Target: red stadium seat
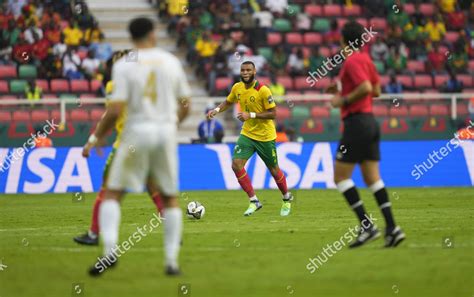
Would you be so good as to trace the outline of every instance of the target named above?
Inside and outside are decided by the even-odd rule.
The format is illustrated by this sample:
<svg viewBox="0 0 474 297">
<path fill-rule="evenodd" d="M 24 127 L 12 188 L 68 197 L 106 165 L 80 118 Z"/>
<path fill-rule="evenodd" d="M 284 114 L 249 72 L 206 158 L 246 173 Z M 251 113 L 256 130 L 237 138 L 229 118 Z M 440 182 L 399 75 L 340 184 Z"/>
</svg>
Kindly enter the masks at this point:
<svg viewBox="0 0 474 297">
<path fill-rule="evenodd" d="M 348 20 L 347 18 L 338 18 L 337 20 L 338 28 L 342 28 Z"/>
<path fill-rule="evenodd" d="M 384 117 L 388 116 L 388 107 L 385 105 L 380 105 L 378 104 L 373 106 L 373 112 L 374 116 L 379 117 Z"/>
<path fill-rule="evenodd" d="M 281 84 L 285 87 L 286 90 L 290 90 L 294 89 L 293 81 L 291 77 L 287 76 L 278 76 L 277 78 L 277 82 Z"/>
<path fill-rule="evenodd" d="M 260 77 L 259 76 L 258 81 L 261 84 L 259 85 L 264 85 L 269 86 L 271 84 L 271 80 L 270 77 Z"/>
<path fill-rule="evenodd" d="M 432 16 L 434 14 L 435 10 L 435 8 L 433 4 L 431 3 L 421 3 L 419 7 L 419 11 L 425 16 Z"/>
<path fill-rule="evenodd" d="M 8 93 L 9 91 L 9 86 L 7 81 L 0 80 L 0 93 Z"/>
<path fill-rule="evenodd" d="M 474 69 L 474 60 L 469 60 L 468 63 L 468 69 Z"/>
<path fill-rule="evenodd" d="M 30 113 L 27 111 L 14 111 L 13 114 L 13 121 L 29 121 L 30 119 Z"/>
<path fill-rule="evenodd" d="M 60 114 L 60 110 L 52 110 L 51 113 L 51 118 L 55 120 L 56 121 L 60 121 L 61 117 Z"/>
<path fill-rule="evenodd" d="M 232 79 L 227 77 L 221 77 L 216 79 L 215 84 L 216 91 L 226 91 L 231 83 L 232 83 Z"/>
<path fill-rule="evenodd" d="M 397 75 L 397 79 L 403 86 L 408 87 L 413 87 L 413 81 L 411 76 L 409 75 Z"/>
<path fill-rule="evenodd" d="M 15 66 L 0 66 L 0 78 L 15 78 L 19 75 L 17 75 L 17 70 Z"/>
<path fill-rule="evenodd" d="M 11 117 L 11 113 L 8 111 L 1 111 L 0 109 L 0 122 L 11 122 L 12 118 Z"/>
<path fill-rule="evenodd" d="M 407 64 L 407 69 L 417 73 L 424 73 L 425 71 L 425 66 L 424 62 L 416 60 L 409 60 Z"/>
<path fill-rule="evenodd" d="M 408 116 L 408 110 L 406 106 L 404 105 L 402 105 L 397 107 L 393 106 L 391 107 L 389 111 L 389 115 L 395 117 Z"/>
<path fill-rule="evenodd" d="M 440 104 L 435 104 L 430 106 L 430 115 L 435 116 L 448 116 L 450 112 L 448 106 Z"/>
<path fill-rule="evenodd" d="M 311 48 L 309 47 L 303 47 L 302 49 L 303 53 L 303 57 L 306 59 L 309 59 L 311 55 Z"/>
<path fill-rule="evenodd" d="M 360 16 L 361 14 L 361 7 L 358 5 L 354 4 L 350 6 L 346 5 L 343 8 L 343 14 L 345 17 L 352 16 Z"/>
<path fill-rule="evenodd" d="M 51 92 L 59 93 L 64 92 L 66 93 L 69 92 L 69 82 L 65 79 L 54 79 L 52 80 L 51 81 Z"/>
<path fill-rule="evenodd" d="M 424 117 L 428 116 L 428 108 L 426 105 L 414 104 L 415 105 L 410 105 L 409 110 L 410 116 L 415 117 Z"/>
<path fill-rule="evenodd" d="M 457 106 L 457 115 L 460 116 L 464 116 L 469 114 L 468 105 L 466 104 L 458 103 Z"/>
<path fill-rule="evenodd" d="M 81 109 L 75 109 L 70 112 L 69 118 L 71 121 L 80 122 L 86 122 L 90 121 L 89 114 L 87 110 Z"/>
<path fill-rule="evenodd" d="M 3 95 L 5 96 L 0 96 L 0 100 L 19 100 L 17 96 L 11 95 Z"/>
<path fill-rule="evenodd" d="M 278 45 L 282 43 L 282 37 L 280 33 L 271 32 L 267 34 L 267 41 L 268 45 Z"/>
<path fill-rule="evenodd" d="M 320 89 L 323 90 L 330 86 L 331 80 L 331 79 L 327 77 L 323 77 L 322 79 L 318 79 L 318 80 L 314 86 L 316 89 Z"/>
<path fill-rule="evenodd" d="M 413 3 L 405 3 L 403 6 L 403 11 L 407 13 L 409 15 L 411 15 L 416 12 L 415 7 Z"/>
<path fill-rule="evenodd" d="M 474 80 L 472 75 L 464 74 L 459 74 L 461 75 L 457 75 L 457 79 L 461 81 L 462 82 L 464 87 L 474 87 Z"/>
<path fill-rule="evenodd" d="M 305 33 L 303 38 L 304 40 L 304 44 L 307 45 L 318 45 L 322 43 L 323 41 L 322 35 L 320 33 L 308 32 L 309 33 Z"/>
<path fill-rule="evenodd" d="M 323 16 L 323 10 L 321 5 L 307 4 L 309 5 L 306 5 L 304 10 L 306 14 L 310 16 L 310 17 L 319 16 Z"/>
<path fill-rule="evenodd" d="M 357 18 L 356 21 L 360 24 L 365 27 L 368 27 L 368 22 L 366 18 Z"/>
<path fill-rule="evenodd" d="M 102 82 L 98 80 L 92 80 L 90 84 L 90 91 L 95 93 L 99 92 L 98 91 L 102 86 Z"/>
<path fill-rule="evenodd" d="M 324 46 L 320 47 L 319 49 L 321 56 L 325 57 L 329 57 L 331 55 L 331 51 L 328 47 Z"/>
<path fill-rule="evenodd" d="M 328 118 L 330 117 L 330 113 L 328 109 L 329 108 L 319 106 L 315 106 L 311 108 L 311 116 L 314 118 Z"/>
<path fill-rule="evenodd" d="M 79 98 L 84 99 L 92 99 L 97 98 L 97 95 L 88 93 L 84 93 L 86 94 L 81 94 L 79 97 Z"/>
<path fill-rule="evenodd" d="M 445 40 L 451 43 L 454 43 L 459 37 L 459 33 L 454 31 L 455 32 L 451 31 L 447 31 L 449 32 L 446 32 L 445 36 Z"/>
<path fill-rule="evenodd" d="M 51 91 L 49 89 L 49 84 L 48 80 L 41 79 L 37 79 L 35 82 L 37 87 L 41 88 L 41 89 L 43 93 Z"/>
<path fill-rule="evenodd" d="M 414 86 L 417 88 L 431 88 L 433 85 L 432 78 L 430 75 L 422 74 L 420 75 L 416 75 L 414 79 Z"/>
<path fill-rule="evenodd" d="M 335 17 L 342 16 L 342 9 L 341 5 L 335 4 L 328 4 L 323 6 L 324 14 L 327 17 Z"/>
<path fill-rule="evenodd" d="M 71 83 L 71 92 L 78 93 L 90 92 L 89 91 L 89 81 L 85 80 L 72 80 Z"/>
<path fill-rule="evenodd" d="M 297 90 L 303 90 L 311 88 L 310 84 L 306 81 L 307 77 L 305 76 L 299 76 L 301 77 L 296 77 L 294 80 L 294 88 Z"/>
<path fill-rule="evenodd" d="M 377 17 L 370 19 L 369 24 L 369 25 L 373 26 L 373 29 L 377 31 L 385 31 L 387 27 L 387 22 L 385 18 L 378 18 Z"/>
<path fill-rule="evenodd" d="M 449 81 L 449 76 L 447 75 L 435 75 L 435 84 L 434 86 L 438 88 L 442 86 L 448 79 Z"/>
<path fill-rule="evenodd" d="M 43 122 L 49 120 L 50 120 L 50 115 L 48 110 L 35 110 L 31 112 L 31 121 L 36 122 Z"/>
<path fill-rule="evenodd" d="M 104 109 L 100 108 L 95 109 L 91 110 L 90 115 L 91 122 L 92 121 L 99 121 L 101 118 L 104 112 Z"/>
<path fill-rule="evenodd" d="M 291 45 L 302 45 L 303 43 L 303 37 L 300 33 L 290 32 L 292 33 L 287 33 L 285 37 L 286 37 L 286 42 Z"/>
<path fill-rule="evenodd" d="M 391 78 L 387 75 L 381 75 L 380 78 L 380 83 L 382 88 L 389 83 L 390 79 Z"/>
<path fill-rule="evenodd" d="M 278 107 L 276 111 L 276 118 L 279 120 L 283 120 L 287 119 L 291 117 L 291 113 L 289 109 L 290 108 L 282 107 Z"/>
</svg>

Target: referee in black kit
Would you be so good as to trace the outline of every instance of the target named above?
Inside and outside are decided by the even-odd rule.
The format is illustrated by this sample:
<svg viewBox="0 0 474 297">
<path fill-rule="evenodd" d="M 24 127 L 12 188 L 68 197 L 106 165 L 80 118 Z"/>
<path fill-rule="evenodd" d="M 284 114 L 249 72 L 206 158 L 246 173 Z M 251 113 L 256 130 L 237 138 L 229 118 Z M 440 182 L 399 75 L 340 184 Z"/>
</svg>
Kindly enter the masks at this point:
<svg viewBox="0 0 474 297">
<path fill-rule="evenodd" d="M 344 196 L 350 206 L 356 214 L 362 226 L 356 240 L 350 244 L 350 248 L 358 247 L 381 236 L 379 232 L 365 211 L 362 201 L 351 177 L 355 166 L 359 163 L 365 183 L 374 195 L 386 222 L 385 247 L 395 247 L 405 239 L 405 234 L 395 223 L 392 213 L 387 191 L 379 173 L 380 149 L 380 128 L 372 113 L 373 97 L 379 96 L 381 92 L 379 76 L 369 55 L 358 50 L 363 43 L 363 38 L 367 31 L 363 26 L 354 21 L 350 21 L 342 28 L 342 47 L 345 60 L 339 75 L 341 91 L 334 83 L 326 90 L 334 95 L 331 101 L 332 107 L 341 109 L 341 115 L 344 125 L 344 132 L 339 144 L 335 162 L 334 179 L 338 189 Z"/>
</svg>

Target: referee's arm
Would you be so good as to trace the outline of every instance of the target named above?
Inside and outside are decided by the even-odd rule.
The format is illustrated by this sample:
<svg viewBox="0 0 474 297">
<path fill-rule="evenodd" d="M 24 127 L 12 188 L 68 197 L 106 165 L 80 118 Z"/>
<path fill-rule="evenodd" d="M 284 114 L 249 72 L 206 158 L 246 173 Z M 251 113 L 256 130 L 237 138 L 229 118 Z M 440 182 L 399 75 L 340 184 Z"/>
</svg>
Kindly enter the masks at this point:
<svg viewBox="0 0 474 297">
<path fill-rule="evenodd" d="M 380 96 L 381 90 L 380 84 L 378 82 L 374 87 L 369 80 L 366 80 L 361 83 L 350 93 L 344 96 L 339 95 L 341 94 L 336 94 L 331 101 L 331 105 L 336 108 L 344 105 L 348 105 L 361 99 L 365 97 L 370 94 L 376 97 Z"/>
</svg>

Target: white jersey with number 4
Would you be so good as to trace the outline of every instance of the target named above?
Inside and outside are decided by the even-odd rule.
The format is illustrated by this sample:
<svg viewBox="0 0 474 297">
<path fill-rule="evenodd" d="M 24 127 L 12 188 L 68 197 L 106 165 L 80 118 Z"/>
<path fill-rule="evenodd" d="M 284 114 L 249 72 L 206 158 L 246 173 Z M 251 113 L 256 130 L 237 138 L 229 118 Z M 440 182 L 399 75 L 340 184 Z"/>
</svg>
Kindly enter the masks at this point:
<svg viewBox="0 0 474 297">
<path fill-rule="evenodd" d="M 126 102 L 126 117 L 120 145 L 112 161 L 106 185 L 111 190 L 125 190 L 142 191 L 147 180 L 151 177 L 164 195 L 176 195 L 178 190 L 177 134 L 178 111 L 179 99 L 190 97 L 191 91 L 185 73 L 179 60 L 173 55 L 157 48 L 136 50 L 115 63 L 112 72 L 112 79 L 114 83 L 114 89 L 110 98 L 111 102 Z"/>
</svg>

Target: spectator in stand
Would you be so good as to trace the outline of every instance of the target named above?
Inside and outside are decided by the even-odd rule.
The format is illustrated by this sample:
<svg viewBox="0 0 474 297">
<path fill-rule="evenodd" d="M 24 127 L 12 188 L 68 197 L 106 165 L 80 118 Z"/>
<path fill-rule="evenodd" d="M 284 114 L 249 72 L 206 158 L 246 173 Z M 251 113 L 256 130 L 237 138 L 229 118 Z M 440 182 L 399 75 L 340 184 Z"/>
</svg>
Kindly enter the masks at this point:
<svg viewBox="0 0 474 297">
<path fill-rule="evenodd" d="M 36 102 L 40 100 L 42 97 L 42 89 L 36 85 L 35 81 L 34 80 L 30 80 L 25 87 L 25 92 L 24 90 L 25 96 L 25 97 L 31 104 L 32 105 Z"/>
<path fill-rule="evenodd" d="M 63 34 L 61 34 L 60 38 L 60 42 L 55 44 L 53 47 L 53 54 L 62 60 L 68 48 L 64 41 L 65 38 Z"/>
<path fill-rule="evenodd" d="M 78 22 L 74 22 L 72 26 L 69 23 L 68 25 L 63 31 L 63 33 L 65 37 L 65 43 L 69 46 L 77 48 L 82 42 L 84 35 L 82 31 L 79 27 L 77 23 Z"/>
<path fill-rule="evenodd" d="M 50 48 L 50 43 L 45 37 L 41 38 L 40 36 L 35 33 L 34 34 L 35 43 L 33 45 L 32 56 L 37 60 L 38 64 L 37 66 L 40 66 L 43 61 L 45 60 L 48 55 Z"/>
<path fill-rule="evenodd" d="M 214 19 L 211 13 L 207 10 L 200 8 L 199 9 L 197 14 L 199 17 L 199 23 L 200 27 L 204 30 L 212 30 L 214 27 Z"/>
<path fill-rule="evenodd" d="M 18 38 L 18 43 L 13 46 L 12 53 L 12 59 L 19 64 L 27 64 L 31 62 L 32 53 L 33 49 L 32 45 L 28 43 L 22 35 L 21 34 L 19 40 Z"/>
<path fill-rule="evenodd" d="M 386 42 L 389 47 L 391 47 L 400 44 L 400 41 L 401 43 L 403 33 L 402 28 L 395 24 L 389 24 L 387 29 L 386 38 Z"/>
<path fill-rule="evenodd" d="M 275 51 L 274 51 L 270 62 L 270 66 L 273 72 L 280 74 L 283 74 L 285 71 L 285 67 L 287 63 L 287 55 L 284 50 L 282 45 L 276 47 Z"/>
<path fill-rule="evenodd" d="M 101 42 L 100 38 L 101 34 L 103 34 L 101 30 L 97 21 L 94 21 L 91 28 L 86 29 L 84 36 L 84 43 L 86 46 L 90 46 L 92 43 L 96 43 Z"/>
<path fill-rule="evenodd" d="M 302 12 L 300 13 L 298 13 L 296 17 L 296 27 L 299 32 L 303 34 L 304 33 L 309 32 L 311 29 L 311 18 L 306 14 Z"/>
<path fill-rule="evenodd" d="M 269 30 L 272 28 L 273 22 L 273 15 L 270 11 L 266 10 L 262 10 L 258 11 L 255 11 L 253 14 L 253 18 L 257 19 L 260 28 L 264 28 L 268 30 Z"/>
<path fill-rule="evenodd" d="M 20 16 L 16 19 L 16 22 L 19 27 L 24 28 L 28 27 L 32 22 L 36 25 L 39 21 L 35 14 L 33 12 L 33 6 L 28 4 L 22 7 L 22 12 Z"/>
<path fill-rule="evenodd" d="M 403 6 L 403 5 L 400 0 L 395 0 L 393 5 L 396 5 L 397 9 L 393 9 L 393 8 L 389 10 L 388 19 L 388 23 L 392 25 L 396 25 L 402 28 L 404 28 L 409 22 L 409 18 L 408 14 L 404 11 Z"/>
<path fill-rule="evenodd" d="M 395 47 L 391 47 L 389 57 L 387 61 L 387 67 L 392 70 L 396 72 L 394 73 L 400 74 L 405 70 L 406 70 L 407 65 L 407 61 L 405 56 L 400 54 L 400 50 L 399 49 Z"/>
<path fill-rule="evenodd" d="M 434 43 L 431 50 L 428 54 L 428 62 L 426 66 L 426 69 L 434 75 L 436 74 L 440 74 L 445 73 L 445 71 L 446 55 L 440 51 L 438 43 Z"/>
<path fill-rule="evenodd" d="M 442 87 L 441 85 L 440 91 L 446 93 L 458 93 L 462 92 L 463 88 L 463 84 L 462 81 L 458 80 L 456 77 L 456 76 L 455 72 L 451 71 L 449 71 L 449 78 L 445 83 Z"/>
<path fill-rule="evenodd" d="M 91 13 L 90 15 L 89 9 L 86 2 L 85 1 L 81 1 L 76 4 L 74 8 L 74 17 L 77 22 L 79 28 L 83 30 L 85 30 L 94 26 L 95 20 Z"/>
<path fill-rule="evenodd" d="M 424 32 L 422 27 L 417 24 L 416 19 L 412 16 L 410 20 L 403 29 L 402 38 L 403 41 L 407 46 L 410 50 L 410 59 L 416 59 L 420 51 L 418 47 L 419 43 L 418 41 L 420 40 L 423 42 L 426 40 L 427 36 Z"/>
<path fill-rule="evenodd" d="M 17 27 L 15 21 L 12 19 L 8 21 L 8 29 L 6 30 L 2 30 L 2 40 L 3 42 L 2 47 L 11 47 L 15 45 L 18 41 L 21 34 L 21 30 Z"/>
<path fill-rule="evenodd" d="M 295 52 L 295 50 L 289 55 L 287 66 L 289 70 L 290 76 L 295 77 L 304 75 L 305 67 L 305 62 L 302 48 L 297 48 Z"/>
<path fill-rule="evenodd" d="M 367 18 L 378 17 L 384 17 L 386 14 L 387 9 L 386 9 L 385 5 L 384 0 L 360 0 L 360 5 L 365 8 L 365 13 L 364 13 Z M 392 10 L 392 7 L 388 8 Z M 393 4 L 393 2 L 390 3 Z"/>
<path fill-rule="evenodd" d="M 282 95 L 283 97 L 286 93 L 286 90 L 284 86 L 277 81 L 275 74 L 271 74 L 270 78 L 271 80 L 271 82 L 269 86 L 268 86 L 271 92 L 271 93 L 276 101 L 278 103 L 282 101 Z"/>
<path fill-rule="evenodd" d="M 21 15 L 22 9 L 22 7 L 26 5 L 27 4 L 27 0 L 17 0 L 13 1 L 9 0 L 8 3 L 8 10 L 12 12 L 15 18 L 17 18 Z"/>
<path fill-rule="evenodd" d="M 461 39 L 456 42 L 455 42 L 453 51 L 454 52 L 449 55 L 448 56 L 448 66 L 449 68 L 457 73 L 467 73 L 468 67 L 468 56 L 466 52 L 465 51 L 464 41 Z"/>
<path fill-rule="evenodd" d="M 47 25 L 48 27 L 50 24 L 54 24 L 58 27 L 61 21 L 61 17 L 59 14 L 59 13 L 53 11 L 51 7 L 50 8 L 49 6 L 44 8 L 40 21 L 41 25 L 43 26 Z"/>
<path fill-rule="evenodd" d="M 464 11 L 460 10 L 459 6 L 457 4 L 456 9 L 456 10 L 452 12 L 447 14 L 447 24 L 449 29 L 454 30 L 461 30 L 465 27 L 465 23 L 467 19 L 467 18 Z"/>
<path fill-rule="evenodd" d="M 204 34 L 197 40 L 195 49 L 197 53 L 199 58 L 198 63 L 197 74 L 200 75 L 204 74 L 205 66 L 207 63 L 211 62 L 212 58 L 215 54 L 219 46 L 217 42 L 211 39 L 210 31 L 206 32 Z"/>
<path fill-rule="evenodd" d="M 96 58 L 103 62 L 104 62 L 111 58 L 113 53 L 112 46 L 104 41 L 105 37 L 102 33 L 99 38 L 99 42 L 92 43 L 88 49 L 94 51 L 95 55 Z"/>
<path fill-rule="evenodd" d="M 338 24 L 336 19 L 332 19 L 330 24 L 330 28 L 329 32 L 326 32 L 325 35 L 325 39 L 326 41 L 329 45 L 340 46 L 341 35 L 340 31 L 338 27 Z"/>
<path fill-rule="evenodd" d="M 433 42 L 439 42 L 444 39 L 444 35 L 446 34 L 446 28 L 440 17 L 437 15 L 433 15 L 429 20 L 425 26 L 424 29 L 427 33 L 430 41 Z"/>
<path fill-rule="evenodd" d="M 199 21 L 198 18 L 194 17 L 191 20 L 191 25 L 187 27 L 184 31 L 185 39 L 188 50 L 186 60 L 190 63 L 195 60 L 196 55 L 195 46 L 198 39 L 200 38 L 204 31 L 199 25 Z"/>
<path fill-rule="evenodd" d="M 198 127 L 198 132 L 199 138 L 201 143 L 221 143 L 224 136 L 224 129 L 221 123 L 215 118 L 209 120 L 206 116 L 206 119 L 201 122 Z M 213 107 L 206 109 L 205 114 L 214 109 Z"/>
<path fill-rule="evenodd" d="M 216 7 L 214 16 L 215 20 L 216 28 L 218 32 L 226 32 L 230 29 L 232 21 L 233 15 L 232 10 L 232 6 L 227 2 L 223 2 Z"/>
<path fill-rule="evenodd" d="M 389 49 L 387 45 L 384 41 L 382 37 L 378 36 L 376 39 L 375 43 L 371 46 L 370 51 L 372 59 L 375 61 L 385 62 L 389 57 L 390 53 Z"/>
<path fill-rule="evenodd" d="M 92 79 L 96 79 L 96 78 L 100 64 L 101 64 L 99 59 L 95 58 L 95 54 L 93 50 L 89 50 L 87 56 L 82 62 L 81 67 L 87 79 L 91 80 Z"/>
<path fill-rule="evenodd" d="M 391 72 L 390 75 L 390 79 L 386 86 L 385 87 L 384 92 L 390 94 L 399 94 L 403 92 L 403 87 L 401 83 L 397 81 L 396 76 L 397 75 L 393 72 Z"/>
<path fill-rule="evenodd" d="M 414 21 L 418 26 L 423 27 L 425 26 L 426 22 L 426 18 L 421 11 L 420 7 L 420 3 L 419 1 L 415 1 L 414 6 L 414 12 L 411 16 L 413 17 Z"/>
<path fill-rule="evenodd" d="M 0 28 L 1 30 L 5 30 L 8 29 L 10 20 L 16 21 L 12 13 L 5 9 L 4 9 L 2 5 L 0 3 Z M 0 37 L 1 39 L 1 35 Z"/>
<path fill-rule="evenodd" d="M 318 70 L 323 64 L 326 58 L 327 57 L 323 57 L 320 52 L 319 47 L 318 48 L 317 46 L 312 49 L 311 55 L 309 59 L 309 70 L 310 72 L 314 72 Z"/>
<path fill-rule="evenodd" d="M 61 30 L 60 30 L 58 25 L 53 21 L 50 21 L 46 27 L 44 34 L 45 35 L 47 40 L 52 44 L 56 44 L 61 42 Z"/>
<path fill-rule="evenodd" d="M 24 37 L 29 44 L 31 44 L 35 43 L 36 39 L 35 41 L 34 35 L 36 35 L 40 38 L 38 39 L 43 39 L 43 31 L 41 28 L 37 27 L 37 23 L 34 21 L 30 21 L 28 24 L 28 28 L 26 29 L 24 33 Z"/>
<path fill-rule="evenodd" d="M 265 4 L 268 9 L 273 13 L 277 15 L 281 16 L 284 14 L 287 9 L 288 5 L 288 1 L 286 0 L 266 0 Z"/>
<path fill-rule="evenodd" d="M 456 1 L 457 0 L 438 0 L 437 3 L 439 7 L 440 7 L 442 12 L 447 14 L 455 11 Z"/>
<path fill-rule="evenodd" d="M 71 48 L 68 48 L 63 58 L 63 76 L 71 80 L 76 79 L 82 79 L 85 77 L 84 76 L 80 70 L 81 62 L 80 58 L 77 54 L 75 50 Z"/>
<path fill-rule="evenodd" d="M 280 143 L 284 142 L 288 142 L 289 140 L 289 138 L 285 131 L 285 129 L 284 125 L 280 124 L 277 124 L 276 131 L 276 137 L 275 142 Z"/>
</svg>

